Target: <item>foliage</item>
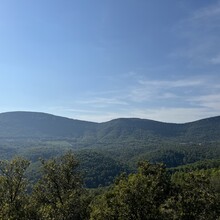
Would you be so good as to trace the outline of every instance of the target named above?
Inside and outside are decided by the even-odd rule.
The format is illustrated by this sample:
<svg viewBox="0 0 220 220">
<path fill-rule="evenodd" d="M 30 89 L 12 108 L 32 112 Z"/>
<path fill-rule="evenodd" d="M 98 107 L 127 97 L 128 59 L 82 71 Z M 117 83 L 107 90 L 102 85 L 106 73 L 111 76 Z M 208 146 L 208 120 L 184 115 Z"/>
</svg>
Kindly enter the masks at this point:
<svg viewBox="0 0 220 220">
<path fill-rule="evenodd" d="M 118 179 L 113 188 L 103 195 L 97 199 L 97 200 L 92 206 L 91 219 L 97 220 L 106 219 L 117 219 L 122 220 L 129 219 L 133 220 L 156 219 L 163 219 L 159 209 L 160 205 L 163 204 L 169 194 L 170 189 L 170 183 L 164 166 L 159 164 L 155 165 L 150 164 L 145 162 L 140 164 L 139 169 L 137 174 L 131 174 L 127 177 L 123 175 Z"/>
<path fill-rule="evenodd" d="M 77 159 L 70 151 L 62 156 L 41 161 L 41 174 L 37 183 L 33 183 L 33 188 L 28 183 L 26 176 L 26 172 L 30 162 L 21 158 L 15 158 L 10 161 L 0 161 L 0 219 L 7 220 L 68 220 L 84 220 L 88 219 L 93 220 L 104 220 L 175 220 L 217 220 L 220 216 L 220 171 L 218 161 L 206 161 L 192 165 L 192 167 L 202 167 L 207 166 L 207 169 L 181 170 L 172 173 L 162 164 L 152 164 L 148 162 L 143 162 L 139 163 L 138 172 L 129 174 L 123 173 L 117 178 L 112 186 L 105 188 L 92 189 L 88 190 L 84 186 Z M 100 157 L 100 155 L 96 155 L 98 162 L 106 157 Z"/>
<path fill-rule="evenodd" d="M 43 167 L 43 173 L 42 177 L 37 184 L 34 189 L 33 195 L 33 199 L 38 208 L 38 213 L 41 219 L 67 219 L 84 219 L 86 212 L 86 202 L 85 191 L 82 186 L 82 180 L 77 168 L 78 168 L 78 162 L 70 152 L 57 159 L 51 159 L 47 161 L 42 161 Z"/>
<path fill-rule="evenodd" d="M 0 161 L 0 219 L 8 219 L 12 220 L 19 219 L 25 219 L 27 201 L 26 192 L 25 194 L 27 187 L 27 182 L 25 178 L 25 172 L 27 168 L 29 165 L 29 161 L 23 159 L 18 157 L 10 161 Z"/>
<path fill-rule="evenodd" d="M 93 151 L 84 150 L 84 151 L 77 152 L 77 154 L 76 155 L 80 162 L 80 164 L 79 168 L 83 175 L 86 187 L 90 188 L 94 188 L 107 186 L 112 184 L 115 178 L 124 172 L 129 173 L 130 171 L 128 167 L 128 166 L 115 160 L 110 157 L 104 155 L 104 154 Z"/>
<path fill-rule="evenodd" d="M 174 195 L 169 198 L 163 206 L 163 210 L 166 215 L 167 219 L 198 220 L 205 219 L 210 220 L 217 219 L 220 215 L 220 203 L 217 192 L 216 194 L 211 186 L 209 179 L 205 175 L 196 173 L 189 173 L 184 175 L 179 179 L 180 185 L 176 184 L 176 191 Z"/>
<path fill-rule="evenodd" d="M 170 177 L 163 166 L 158 164 L 154 165 L 147 163 L 142 163 L 140 166 L 137 174 L 130 174 L 128 177 L 122 176 L 109 191 L 100 196 L 96 200 L 91 206 L 91 220 L 107 219 L 110 220 L 116 219 L 123 220 L 127 219 L 134 220 L 174 219 L 185 220 L 217 219 L 220 215 L 220 202 L 217 193 L 213 191 L 209 182 L 205 176 L 201 175 L 190 174 L 183 180 L 181 185 L 170 182 Z"/>
</svg>

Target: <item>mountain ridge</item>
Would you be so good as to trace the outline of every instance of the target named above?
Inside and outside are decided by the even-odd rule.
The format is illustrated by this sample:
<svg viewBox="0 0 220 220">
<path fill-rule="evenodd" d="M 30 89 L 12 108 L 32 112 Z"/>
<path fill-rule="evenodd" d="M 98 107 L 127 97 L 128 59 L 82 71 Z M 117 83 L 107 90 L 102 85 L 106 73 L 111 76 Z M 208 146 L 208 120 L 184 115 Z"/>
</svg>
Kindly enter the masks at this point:
<svg viewBox="0 0 220 220">
<path fill-rule="evenodd" d="M 10 112 L 0 113 L 0 138 L 14 138 L 18 137 L 29 138 L 73 138 L 86 140 L 103 141 L 105 142 L 119 140 L 123 141 L 128 140 L 147 140 L 152 137 L 171 138 L 177 138 L 190 140 L 195 139 L 220 140 L 220 116 L 206 118 L 191 122 L 183 123 L 174 123 L 162 122 L 148 119 L 132 118 L 120 118 L 100 123 L 68 118 L 51 114 L 40 112 L 17 111 L 15 112 Z"/>
<path fill-rule="evenodd" d="M 168 122 L 151 119 L 142 118 L 136 117 L 121 117 L 112 119 L 107 121 L 101 122 L 96 122 L 85 120 L 78 119 L 72 118 L 66 116 L 62 116 L 50 113 L 45 112 L 25 111 L 10 111 L 8 112 L 0 112 L 0 117 L 3 115 L 23 114 L 29 114 L 44 115 L 57 117 L 61 118 L 66 119 L 77 121 L 86 122 L 97 124 L 102 124 L 114 121 L 121 120 L 137 120 L 148 121 L 157 122 L 165 124 L 182 125 L 188 124 L 201 121 L 218 118 L 220 118 L 220 115 L 207 117 L 192 121 L 180 123 L 178 122 Z"/>
<path fill-rule="evenodd" d="M 218 116 L 187 123 L 180 124 L 160 122 L 146 119 L 132 118 L 121 118 L 101 123 L 84 121 L 57 116 L 45 113 L 27 112 L 10 112 L 0 114 L 0 152 L 1 158 L 10 158 L 15 155 L 21 155 L 34 161 L 38 158 L 48 158 L 59 155 L 68 150 L 75 151 L 88 150 L 96 151 L 106 156 L 129 165 L 133 166 L 140 160 L 149 160 L 155 162 L 164 162 L 170 167 L 187 163 L 191 163 L 203 159 L 214 159 L 219 158 L 220 152 L 220 117 Z"/>
</svg>

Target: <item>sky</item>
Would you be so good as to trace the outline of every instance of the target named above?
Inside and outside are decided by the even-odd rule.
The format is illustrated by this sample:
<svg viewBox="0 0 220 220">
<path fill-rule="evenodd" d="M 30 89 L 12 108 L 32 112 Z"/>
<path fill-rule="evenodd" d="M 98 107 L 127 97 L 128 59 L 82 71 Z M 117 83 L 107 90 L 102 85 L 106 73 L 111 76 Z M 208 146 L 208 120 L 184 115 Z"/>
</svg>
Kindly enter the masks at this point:
<svg viewBox="0 0 220 220">
<path fill-rule="evenodd" d="M 183 123 L 209 117 L 220 115 L 220 0 L 177 0 L 43 0 L 0 0 L 0 112 L 17 111 L 29 111 L 44 112 L 76 119 L 98 122 L 104 122 L 115 118 L 126 117 L 144 118 L 167 122 Z"/>
</svg>

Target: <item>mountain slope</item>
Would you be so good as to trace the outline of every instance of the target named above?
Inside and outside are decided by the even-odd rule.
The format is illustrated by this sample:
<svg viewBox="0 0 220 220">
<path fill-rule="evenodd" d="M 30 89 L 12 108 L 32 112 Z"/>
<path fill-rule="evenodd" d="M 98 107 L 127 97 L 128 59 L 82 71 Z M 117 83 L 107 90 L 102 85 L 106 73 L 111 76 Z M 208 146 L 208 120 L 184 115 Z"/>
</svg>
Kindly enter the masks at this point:
<svg viewBox="0 0 220 220">
<path fill-rule="evenodd" d="M 28 112 L 10 112 L 6 113 L 0 113 L 0 137 L 33 137 L 37 138 L 52 137 L 56 138 L 63 137 L 70 137 L 75 138 L 82 137 L 88 135 L 96 130 L 97 123 L 95 123 L 77 120 L 70 119 L 62 117 L 44 113 Z"/>
<path fill-rule="evenodd" d="M 220 140 L 220 117 L 215 117 L 204 119 L 197 121 L 183 124 L 165 123 L 146 119 L 126 118 L 115 119 L 104 123 L 98 123 L 76 120 L 44 113 L 26 112 L 9 112 L 0 114 L 0 138 L 56 138 L 75 138 L 81 140 L 92 140 L 98 142 L 112 142 L 110 143 L 121 141 L 146 141 L 153 138 L 160 139 L 169 139 L 181 141 L 215 141 Z"/>
<path fill-rule="evenodd" d="M 62 154 L 68 150 L 72 150 L 76 152 L 83 150 L 92 150 L 105 156 L 107 158 L 98 160 L 100 164 L 101 169 L 105 170 L 107 161 L 115 161 L 125 164 L 133 169 L 139 160 L 148 160 L 154 162 L 164 162 L 168 167 L 172 167 L 207 159 L 219 159 L 220 155 L 220 117 L 209 118 L 193 122 L 183 124 L 165 123 L 146 119 L 128 118 L 115 119 L 104 123 L 96 123 L 70 119 L 43 113 L 27 112 L 11 112 L 0 114 L 0 159 L 9 159 L 16 155 L 24 156 L 32 161 L 38 161 L 39 157 L 47 159 Z M 82 161 L 86 160 L 90 161 L 88 167 L 94 168 L 93 162 L 97 160 L 96 154 L 89 153 Z M 114 165 L 115 169 L 122 166 Z"/>
</svg>

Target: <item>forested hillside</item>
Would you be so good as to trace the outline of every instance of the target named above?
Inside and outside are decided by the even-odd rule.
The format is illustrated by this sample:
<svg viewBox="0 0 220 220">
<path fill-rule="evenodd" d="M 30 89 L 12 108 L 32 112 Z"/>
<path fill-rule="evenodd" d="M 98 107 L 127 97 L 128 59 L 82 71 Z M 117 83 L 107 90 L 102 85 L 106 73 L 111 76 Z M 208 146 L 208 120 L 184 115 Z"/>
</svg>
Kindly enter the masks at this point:
<svg viewBox="0 0 220 220">
<path fill-rule="evenodd" d="M 153 163 L 162 162 L 168 167 L 176 167 L 197 162 L 198 161 L 220 159 L 220 117 L 216 117 L 205 119 L 199 121 L 183 124 L 164 123 L 145 119 L 126 118 L 117 119 L 103 123 L 95 123 L 76 120 L 65 118 L 43 113 L 25 112 L 0 113 L 0 147 L 1 159 L 10 159 L 15 155 L 19 155 L 26 158 L 32 162 L 28 171 L 34 182 L 39 177 L 38 173 L 40 158 L 47 159 L 60 155 L 70 150 L 74 152 L 81 163 L 80 168 L 85 179 L 86 186 L 94 188 L 101 186 L 106 186 L 111 184 L 116 176 L 123 172 L 129 173 L 137 169 L 137 162 L 146 160 Z"/>
<path fill-rule="evenodd" d="M 0 113 L 0 138 L 49 138 L 53 139 L 62 138 L 67 138 L 78 139 L 82 141 L 90 141 L 93 145 L 93 141 L 100 143 L 118 142 L 119 141 L 144 140 L 144 141 L 156 138 L 164 138 L 181 141 L 216 141 L 220 140 L 219 136 L 220 132 L 220 117 L 209 118 L 193 122 L 182 124 L 164 123 L 151 120 L 134 118 L 127 118 L 115 119 L 111 121 L 103 123 L 98 123 L 76 120 L 65 118 L 44 113 L 26 112 L 10 112 L 8 113 Z"/>
<path fill-rule="evenodd" d="M 74 155 L 70 152 L 60 157 L 47 160 L 41 160 L 41 173 L 36 183 L 31 183 L 25 174 L 30 165 L 30 161 L 20 158 L 15 158 L 10 161 L 0 161 L 0 219 L 49 220 L 55 219 L 60 220 L 101 220 L 106 219 L 125 220 L 129 219 L 134 220 L 143 220 L 147 219 L 158 220 L 171 220 L 175 219 L 182 220 L 199 220 L 203 219 L 212 220 L 218 220 L 220 216 L 220 176 L 219 169 L 214 172 L 208 174 L 203 171 L 177 172 L 171 175 L 162 164 L 151 164 L 147 162 L 143 162 L 139 163 L 137 172 L 127 175 L 123 173 L 115 180 L 111 187 L 93 190 L 86 189 L 79 168 L 79 164 Z"/>
</svg>

